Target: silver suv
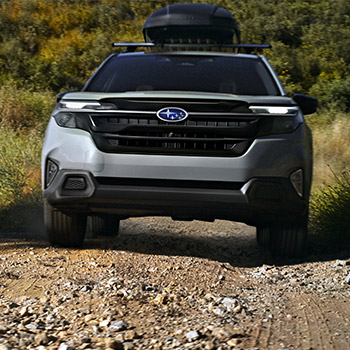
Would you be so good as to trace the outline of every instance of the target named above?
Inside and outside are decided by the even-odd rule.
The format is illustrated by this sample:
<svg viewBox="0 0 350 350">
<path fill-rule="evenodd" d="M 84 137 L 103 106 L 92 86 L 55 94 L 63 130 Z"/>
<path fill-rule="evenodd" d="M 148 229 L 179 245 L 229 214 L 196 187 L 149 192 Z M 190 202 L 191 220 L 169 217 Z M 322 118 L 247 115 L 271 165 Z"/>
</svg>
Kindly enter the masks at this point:
<svg viewBox="0 0 350 350">
<path fill-rule="evenodd" d="M 257 241 L 270 249 L 272 254 L 294 256 L 302 254 L 306 239 L 309 196 L 312 172 L 312 148 L 311 135 L 303 116 L 316 110 L 317 99 L 302 95 L 288 97 L 278 77 L 265 57 L 255 54 L 236 53 L 238 49 L 245 49 L 257 46 L 220 42 L 213 37 L 187 40 L 183 39 L 185 23 L 179 21 L 179 14 L 195 13 L 197 18 L 215 18 L 210 23 L 203 21 L 191 33 L 197 36 L 205 36 L 206 30 L 221 19 L 231 19 L 231 36 L 239 34 L 236 23 L 228 12 L 216 6 L 199 4 L 170 5 L 154 13 L 145 23 L 144 31 L 147 44 L 121 44 L 127 48 L 126 52 L 112 55 L 106 59 L 80 92 L 71 92 L 60 95 L 47 129 L 42 156 L 42 166 L 45 223 L 50 243 L 64 246 L 79 246 L 83 243 L 88 219 L 93 233 L 104 235 L 117 235 L 120 219 L 142 216 L 169 216 L 176 220 L 199 220 L 212 221 L 216 219 L 240 221 L 257 227 Z M 176 22 L 180 22 L 178 32 L 174 26 L 164 14 L 176 14 Z M 146 47 L 147 52 L 134 52 L 137 47 Z M 228 21 L 220 28 L 227 31 Z M 171 28 L 171 39 L 168 31 L 163 28 Z"/>
</svg>

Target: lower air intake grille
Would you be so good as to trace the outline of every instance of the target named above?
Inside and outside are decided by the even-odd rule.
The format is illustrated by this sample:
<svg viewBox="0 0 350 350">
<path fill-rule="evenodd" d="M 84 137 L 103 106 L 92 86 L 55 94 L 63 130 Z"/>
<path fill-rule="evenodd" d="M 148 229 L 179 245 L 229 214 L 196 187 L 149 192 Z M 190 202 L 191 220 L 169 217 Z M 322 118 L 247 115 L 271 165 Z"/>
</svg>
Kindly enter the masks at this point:
<svg viewBox="0 0 350 350">
<path fill-rule="evenodd" d="M 86 187 L 86 183 L 84 178 L 80 177 L 68 177 L 64 183 L 63 188 L 65 190 L 84 190 Z"/>
</svg>

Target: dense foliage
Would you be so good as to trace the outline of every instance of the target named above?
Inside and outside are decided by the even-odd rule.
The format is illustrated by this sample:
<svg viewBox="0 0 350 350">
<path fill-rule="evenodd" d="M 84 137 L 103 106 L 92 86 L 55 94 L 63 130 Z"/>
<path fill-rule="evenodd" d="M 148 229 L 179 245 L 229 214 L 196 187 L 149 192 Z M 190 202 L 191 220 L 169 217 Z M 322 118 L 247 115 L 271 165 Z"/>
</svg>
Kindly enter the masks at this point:
<svg viewBox="0 0 350 350">
<path fill-rule="evenodd" d="M 103 59 L 112 52 L 111 43 L 115 41 L 142 41 L 142 26 L 146 17 L 156 9 L 172 3 L 183 2 L 201 2 L 218 4 L 229 10 L 239 22 L 243 41 L 259 43 L 272 43 L 273 49 L 264 53 L 269 57 L 286 86 L 289 93 L 299 92 L 312 94 L 319 98 L 324 106 L 342 111 L 349 111 L 350 79 L 350 2 L 346 0 L 225 0 L 187 1 L 159 0 L 3 0 L 0 7 L 0 84 L 13 79 L 18 84 L 35 90 L 50 89 L 56 92 L 68 89 L 79 89 Z"/>
</svg>

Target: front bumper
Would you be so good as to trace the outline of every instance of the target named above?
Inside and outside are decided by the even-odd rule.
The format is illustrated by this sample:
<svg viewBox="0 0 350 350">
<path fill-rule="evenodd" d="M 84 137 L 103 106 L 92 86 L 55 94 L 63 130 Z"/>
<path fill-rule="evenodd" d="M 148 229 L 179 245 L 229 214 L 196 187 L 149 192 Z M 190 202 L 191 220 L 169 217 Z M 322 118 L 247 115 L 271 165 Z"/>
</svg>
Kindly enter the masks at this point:
<svg viewBox="0 0 350 350">
<path fill-rule="evenodd" d="M 61 128 L 51 119 L 46 135 L 42 157 L 42 171 L 44 196 L 52 206 L 64 211 L 80 211 L 85 213 L 108 212 L 117 214 L 122 217 L 143 216 L 170 216 L 176 219 L 198 219 L 205 220 L 224 219 L 244 222 L 252 225 L 306 215 L 308 197 L 311 181 L 312 152 L 310 146 L 310 138 L 305 137 L 305 128 L 300 127 L 294 132 L 290 134 L 268 136 L 256 139 L 246 153 L 239 157 L 207 157 L 104 153 L 97 149 L 89 133 L 82 130 Z M 290 181 L 291 174 L 301 168 L 304 173 L 304 198 L 299 197 Z M 45 187 L 46 167 L 49 158 L 60 169 L 50 185 Z M 68 177 L 77 179 L 78 188 L 73 189 L 65 188 Z M 79 188 L 82 177 L 84 181 L 84 188 Z"/>
<path fill-rule="evenodd" d="M 307 214 L 307 201 L 299 197 L 288 179 L 276 177 L 264 178 L 252 178 L 247 183 L 227 182 L 175 181 L 126 179 L 96 178 L 90 172 L 61 170 L 48 188 L 44 190 L 44 196 L 51 205 L 63 211 L 76 211 L 83 212 L 88 214 L 102 212 L 114 213 L 122 217 L 145 216 L 169 216 L 175 219 L 184 220 L 190 220 L 194 219 L 210 221 L 217 219 L 223 219 L 244 222 L 251 225 L 256 225 L 266 222 L 290 219 Z M 79 180 L 80 188 L 72 188 L 72 180 Z"/>
</svg>

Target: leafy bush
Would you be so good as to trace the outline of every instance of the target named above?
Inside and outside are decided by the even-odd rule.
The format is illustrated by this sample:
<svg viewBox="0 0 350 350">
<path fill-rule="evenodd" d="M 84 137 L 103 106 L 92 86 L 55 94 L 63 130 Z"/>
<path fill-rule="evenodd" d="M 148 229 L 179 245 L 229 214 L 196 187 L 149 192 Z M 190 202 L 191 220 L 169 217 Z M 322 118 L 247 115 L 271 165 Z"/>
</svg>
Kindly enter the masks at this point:
<svg viewBox="0 0 350 350">
<path fill-rule="evenodd" d="M 350 243 L 350 170 L 346 170 L 339 176 L 335 175 L 336 183 L 327 187 L 319 193 L 313 195 L 311 202 L 310 222 L 311 230 L 315 235 L 332 242 L 333 244 L 337 245 L 337 243 L 340 245 L 345 242 Z"/>
<path fill-rule="evenodd" d="M 317 83 L 312 86 L 310 90 L 310 94 L 318 97 L 321 108 L 325 108 L 330 111 L 343 111 L 350 112 L 350 78 L 344 79 L 337 79 L 329 80 L 323 76 L 318 79 Z"/>
</svg>

